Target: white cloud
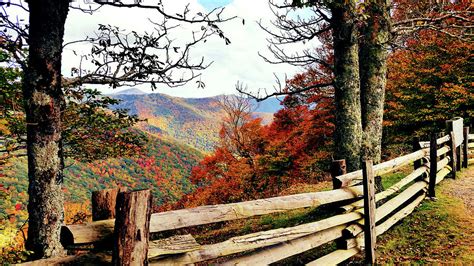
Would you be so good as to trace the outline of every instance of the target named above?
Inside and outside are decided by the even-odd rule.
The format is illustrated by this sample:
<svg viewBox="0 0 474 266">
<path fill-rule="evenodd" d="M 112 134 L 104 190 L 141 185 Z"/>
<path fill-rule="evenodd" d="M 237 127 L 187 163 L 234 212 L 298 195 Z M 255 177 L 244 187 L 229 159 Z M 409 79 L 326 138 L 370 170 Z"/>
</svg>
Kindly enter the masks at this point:
<svg viewBox="0 0 474 266">
<path fill-rule="evenodd" d="M 176 88 L 160 87 L 157 92 L 184 97 L 201 97 L 225 94 L 235 93 L 235 84 L 239 81 L 246 85 L 251 89 L 263 88 L 263 87 L 271 89 L 275 84 L 275 74 L 284 80 L 285 74 L 289 77 L 301 70 L 285 64 L 279 65 L 274 65 L 267 63 L 259 56 L 258 52 L 269 55 L 267 48 L 268 44 L 266 40 L 269 36 L 257 25 L 257 21 L 261 21 L 265 25 L 270 25 L 270 21 L 273 17 L 266 0 L 235 0 L 227 5 L 224 13 L 228 16 L 238 16 L 238 18 L 220 25 L 231 41 L 231 45 L 225 45 L 224 41 L 216 36 L 198 47 L 191 54 L 196 59 L 203 57 L 209 62 L 213 61 L 212 65 L 202 72 L 202 80 L 206 85 L 206 89 L 198 89 L 194 81 L 182 87 Z M 133 8 L 117 8 L 105 6 L 91 16 L 80 11 L 71 9 L 68 16 L 65 29 L 65 42 L 77 40 L 93 34 L 100 24 L 116 25 L 122 28 L 139 32 L 150 31 L 153 27 L 149 20 L 161 20 L 156 11 Z M 72 53 L 72 49 L 79 51 L 88 51 L 91 47 L 79 44 L 66 47 L 63 56 L 63 75 L 69 75 L 71 67 L 77 67 L 80 59 Z M 192 12 L 205 11 L 204 7 L 199 4 L 197 0 L 186 1 L 166 0 L 163 5 L 172 13 L 181 11 L 188 1 Z M 151 91 L 147 85 L 138 87 L 145 91 Z M 114 91 L 106 87 L 100 87 L 106 93 Z M 182 26 L 183 31 L 189 30 L 189 26 Z M 176 38 L 189 35 L 184 34 L 175 36 Z M 241 24 L 243 18 L 246 25 Z"/>
</svg>

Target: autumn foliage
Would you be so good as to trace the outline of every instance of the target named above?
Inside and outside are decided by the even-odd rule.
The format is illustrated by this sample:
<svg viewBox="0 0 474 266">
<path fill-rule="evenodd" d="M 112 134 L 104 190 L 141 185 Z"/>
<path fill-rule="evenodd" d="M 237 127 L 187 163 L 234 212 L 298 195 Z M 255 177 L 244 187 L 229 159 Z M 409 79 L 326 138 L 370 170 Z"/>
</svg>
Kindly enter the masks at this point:
<svg viewBox="0 0 474 266">
<path fill-rule="evenodd" d="M 407 48 L 397 50 L 390 55 L 389 62 L 389 75 L 387 84 L 384 122 L 385 130 L 385 145 L 404 144 L 406 148 L 414 135 L 426 139 L 431 132 L 442 132 L 445 127 L 445 121 L 457 116 L 465 118 L 465 124 L 469 125 L 474 114 L 474 81 L 472 73 L 474 45 L 469 42 L 465 42 L 430 31 L 422 31 L 418 36 L 407 41 Z"/>
<path fill-rule="evenodd" d="M 221 141 L 214 153 L 206 157 L 192 171 L 190 179 L 198 188 L 192 193 L 187 195 L 171 208 L 178 208 L 238 201 L 275 196 L 285 189 L 297 183 L 315 183 L 327 177 L 326 169 L 330 160 L 332 147 L 332 133 L 334 129 L 332 112 L 333 108 L 333 100 L 326 91 L 311 90 L 305 95 L 289 95 L 282 102 L 283 108 L 275 114 L 272 123 L 263 126 L 260 118 L 253 118 L 250 112 L 229 108 L 220 133 Z M 307 77 L 312 74 L 310 70 L 303 74 L 295 76 L 292 82 L 299 83 L 307 82 Z M 163 209 L 167 209 L 171 206 L 164 206 Z M 236 101 L 246 101 L 241 98 Z"/>
</svg>

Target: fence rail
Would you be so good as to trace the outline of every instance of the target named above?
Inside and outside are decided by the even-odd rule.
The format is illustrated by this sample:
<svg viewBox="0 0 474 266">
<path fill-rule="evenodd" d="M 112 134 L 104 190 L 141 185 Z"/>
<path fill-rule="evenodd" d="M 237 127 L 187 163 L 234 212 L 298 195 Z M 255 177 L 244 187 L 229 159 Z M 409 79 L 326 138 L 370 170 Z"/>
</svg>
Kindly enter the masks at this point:
<svg viewBox="0 0 474 266">
<path fill-rule="evenodd" d="M 148 248 L 145 252 L 150 264 L 165 264 L 176 265 L 198 263 L 232 255 L 229 259 L 221 263 L 226 265 L 249 264 L 269 264 L 312 249 L 327 243 L 337 240 L 338 249 L 317 259 L 307 265 L 324 265 L 340 263 L 361 252 L 372 253 L 365 257 L 373 260 L 373 247 L 377 236 L 382 234 L 411 213 L 427 196 L 435 197 L 434 186 L 450 175 L 454 179 L 461 165 L 466 168 L 469 163 L 474 163 L 472 156 L 474 148 L 474 134 L 469 134 L 469 128 L 463 128 L 463 142 L 454 142 L 458 133 L 452 131 L 444 136 L 431 138 L 430 142 L 418 141 L 416 144 L 419 149 L 409 154 L 372 166 L 371 162 L 365 162 L 365 167 L 361 170 L 333 177 L 336 189 L 330 191 L 307 193 L 228 204 L 213 205 L 151 214 L 147 230 L 151 233 L 169 231 L 182 228 L 234 220 L 310 207 L 317 207 L 327 204 L 340 203 L 340 213 L 321 220 L 290 227 L 269 230 L 233 237 L 222 242 L 202 246 L 190 235 L 177 235 L 162 239 L 147 242 Z M 114 218 L 80 225 L 66 225 L 62 227 L 61 241 L 65 246 L 70 248 L 80 244 L 95 243 L 109 239 L 115 243 L 113 257 L 122 256 L 128 250 L 111 237 L 120 230 Z M 390 173 L 410 165 L 414 165 L 414 170 L 390 187 L 377 193 L 371 200 L 360 184 L 364 180 L 365 190 L 374 190 L 374 177 Z M 117 204 L 117 217 L 122 215 Z M 452 125 L 448 125 L 449 129 L 456 130 Z M 374 208 L 368 208 L 372 203 Z M 373 218 L 368 217 L 373 212 Z M 120 192 L 125 194 L 134 192 Z"/>
</svg>

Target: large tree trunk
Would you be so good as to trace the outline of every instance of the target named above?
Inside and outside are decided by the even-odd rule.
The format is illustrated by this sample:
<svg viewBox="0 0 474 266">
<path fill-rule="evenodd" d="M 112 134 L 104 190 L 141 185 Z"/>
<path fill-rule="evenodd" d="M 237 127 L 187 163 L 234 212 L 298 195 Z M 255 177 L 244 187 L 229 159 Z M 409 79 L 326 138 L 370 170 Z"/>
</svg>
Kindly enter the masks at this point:
<svg viewBox="0 0 474 266">
<path fill-rule="evenodd" d="M 361 116 L 358 48 L 356 20 L 356 11 L 355 0 L 337 0 L 331 5 L 333 33 L 334 51 L 335 60 L 334 64 L 335 84 L 336 120 L 335 143 L 335 159 L 346 159 L 348 172 L 359 169 L 362 134 Z"/>
<path fill-rule="evenodd" d="M 386 46 L 389 40 L 390 20 L 389 0 L 378 0 L 368 2 L 367 12 L 368 18 L 365 25 L 362 29 L 362 35 L 361 42 L 359 46 L 359 59 L 361 87 L 362 120 L 363 134 L 362 148 L 361 152 L 362 160 L 372 160 L 376 164 L 380 162 L 381 158 L 382 127 L 384 106 L 388 51 Z"/>
<path fill-rule="evenodd" d="M 61 107 L 64 101 L 64 97 L 61 88 L 61 55 L 65 21 L 68 11 L 69 1 L 63 0 L 52 1 L 42 0 L 29 1 L 30 18 L 28 66 L 25 72 L 23 84 L 27 122 L 27 151 L 28 155 L 29 197 L 28 209 L 29 217 L 27 248 L 34 252 L 33 258 L 58 256 L 64 252 L 60 242 L 60 228 L 63 222 L 63 197 L 62 186 L 63 180 L 61 157 Z"/>
</svg>

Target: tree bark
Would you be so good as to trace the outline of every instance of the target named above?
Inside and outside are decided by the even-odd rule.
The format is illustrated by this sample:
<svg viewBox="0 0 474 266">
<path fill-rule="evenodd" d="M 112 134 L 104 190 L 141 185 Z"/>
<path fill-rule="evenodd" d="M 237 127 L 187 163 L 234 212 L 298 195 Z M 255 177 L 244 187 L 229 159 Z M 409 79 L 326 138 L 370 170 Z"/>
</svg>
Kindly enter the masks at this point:
<svg viewBox="0 0 474 266">
<path fill-rule="evenodd" d="M 347 172 L 358 170 L 360 165 L 360 156 L 362 136 L 360 93 L 359 64 L 356 19 L 356 9 L 355 0 L 337 0 L 331 5 L 335 62 L 334 66 L 335 82 L 334 80 L 336 109 L 335 118 L 336 116 L 335 147 L 335 159 L 346 159 L 347 167 Z"/>
<path fill-rule="evenodd" d="M 150 223 L 152 199 L 151 190 L 143 190 L 128 192 L 120 192 L 117 197 L 116 212 L 116 217 L 114 231 L 114 244 L 112 260 L 112 265 L 148 265 L 148 247 L 150 228 Z"/>
<path fill-rule="evenodd" d="M 389 40 L 390 30 L 390 5 L 389 0 L 368 1 L 367 12 L 368 17 L 365 25 L 361 30 L 362 35 L 360 40 L 359 51 L 360 84 L 361 94 L 362 122 L 363 133 L 361 152 L 362 160 L 373 160 L 374 164 L 378 164 L 381 159 L 382 126 L 385 95 L 385 91 L 387 67 L 387 57 L 388 51 L 386 46 Z"/>
<path fill-rule="evenodd" d="M 115 218 L 116 203 L 118 192 L 125 192 L 127 188 L 119 187 L 121 188 L 107 189 L 97 191 L 93 191 L 91 196 L 92 208 L 92 220 L 95 221 L 111 219 Z"/>
<path fill-rule="evenodd" d="M 60 229 L 64 218 L 62 185 L 63 181 L 61 158 L 61 107 L 64 101 L 64 97 L 61 88 L 61 58 L 64 26 L 68 11 L 69 1 L 56 1 L 37 0 L 29 2 L 30 20 L 28 65 L 25 72 L 23 83 L 27 124 L 27 146 L 29 186 L 28 190 L 29 196 L 28 210 L 29 214 L 29 222 L 27 248 L 34 252 L 33 258 L 57 256 L 63 254 L 63 249 L 60 243 Z"/>
</svg>

